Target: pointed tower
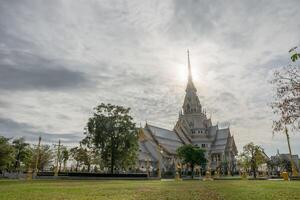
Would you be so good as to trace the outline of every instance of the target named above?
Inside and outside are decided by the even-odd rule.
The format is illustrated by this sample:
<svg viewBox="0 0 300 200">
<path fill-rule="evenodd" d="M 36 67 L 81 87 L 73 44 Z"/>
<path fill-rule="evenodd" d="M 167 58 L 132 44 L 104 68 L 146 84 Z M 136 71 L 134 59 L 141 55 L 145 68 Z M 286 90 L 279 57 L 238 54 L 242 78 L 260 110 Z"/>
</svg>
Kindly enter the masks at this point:
<svg viewBox="0 0 300 200">
<path fill-rule="evenodd" d="M 186 92 L 183 105 L 182 108 L 182 112 L 179 116 L 179 118 L 174 128 L 174 129 L 179 135 L 185 135 L 185 137 L 190 138 L 190 139 L 196 135 L 196 134 L 200 137 L 208 137 L 208 130 L 211 125 L 211 121 L 207 117 L 198 97 L 197 93 L 197 89 L 195 87 L 193 82 L 192 71 L 191 67 L 189 51 L 187 51 L 188 71 L 188 80 L 185 92 Z"/>
<path fill-rule="evenodd" d="M 192 77 L 192 74 L 190 61 L 189 50 L 187 51 L 188 63 L 188 81 L 186 89 L 186 93 L 183 106 L 183 112 L 184 114 L 193 113 L 200 113 L 202 112 L 202 108 L 198 97 L 197 95 L 197 91 L 194 85 Z"/>
<path fill-rule="evenodd" d="M 192 73 L 190 61 L 189 50 L 187 50 L 188 66 L 188 83 L 186 88 L 186 92 L 191 91 L 195 92 L 196 93 L 197 91 L 194 85 L 192 77 Z"/>
</svg>

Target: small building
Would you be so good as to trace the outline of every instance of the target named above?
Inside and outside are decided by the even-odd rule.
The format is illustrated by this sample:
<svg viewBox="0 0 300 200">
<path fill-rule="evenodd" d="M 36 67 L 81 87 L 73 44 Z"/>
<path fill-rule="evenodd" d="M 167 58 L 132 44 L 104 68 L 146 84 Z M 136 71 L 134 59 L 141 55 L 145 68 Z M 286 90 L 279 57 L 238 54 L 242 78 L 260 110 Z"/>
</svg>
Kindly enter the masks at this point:
<svg viewBox="0 0 300 200">
<path fill-rule="evenodd" d="M 270 161 L 272 166 L 272 172 L 275 173 L 281 172 L 285 170 L 289 170 L 286 168 L 291 168 L 290 158 L 290 154 L 286 153 L 283 154 L 278 152 L 277 150 L 277 154 L 275 156 L 271 156 Z M 300 168 L 299 157 L 298 155 L 292 155 L 292 159 L 297 170 L 300 172 Z"/>
</svg>

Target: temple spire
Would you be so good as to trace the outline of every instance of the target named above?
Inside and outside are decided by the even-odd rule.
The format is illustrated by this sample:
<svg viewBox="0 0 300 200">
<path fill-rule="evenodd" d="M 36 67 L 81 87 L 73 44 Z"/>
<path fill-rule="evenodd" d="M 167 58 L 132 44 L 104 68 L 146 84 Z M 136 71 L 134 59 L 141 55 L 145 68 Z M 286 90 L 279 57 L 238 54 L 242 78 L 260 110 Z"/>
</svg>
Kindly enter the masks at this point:
<svg viewBox="0 0 300 200">
<path fill-rule="evenodd" d="M 192 91 L 196 92 L 197 91 L 193 83 L 192 76 L 192 72 L 191 68 L 190 59 L 189 50 L 187 50 L 188 62 L 188 83 L 186 88 L 186 92 L 188 91 Z"/>
<path fill-rule="evenodd" d="M 192 77 L 191 66 L 190 61 L 189 50 L 187 50 L 188 62 L 188 80 L 191 81 L 192 81 Z"/>
</svg>

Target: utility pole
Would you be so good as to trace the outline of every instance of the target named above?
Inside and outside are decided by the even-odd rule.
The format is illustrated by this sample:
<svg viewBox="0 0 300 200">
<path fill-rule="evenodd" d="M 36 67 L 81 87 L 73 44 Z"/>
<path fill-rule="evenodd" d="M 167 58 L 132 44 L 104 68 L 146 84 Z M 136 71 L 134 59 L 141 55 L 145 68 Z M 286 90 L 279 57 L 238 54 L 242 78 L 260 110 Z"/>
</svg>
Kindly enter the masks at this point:
<svg viewBox="0 0 300 200">
<path fill-rule="evenodd" d="M 292 176 L 298 176 L 298 172 L 295 166 L 292 156 L 291 148 L 290 143 L 290 138 L 289 136 L 287 127 L 285 127 L 285 133 L 287 137 L 288 147 L 289 149 L 290 159 L 292 170 Z"/>
<path fill-rule="evenodd" d="M 36 160 L 34 173 L 34 177 L 38 176 L 37 175 L 38 169 L 38 165 L 40 154 L 40 149 L 41 139 L 42 139 L 40 135 L 39 138 L 37 149 L 37 155 Z"/>
<path fill-rule="evenodd" d="M 54 177 L 55 175 L 57 178 L 58 174 L 58 167 L 60 155 L 60 147 L 61 141 L 59 140 L 57 152 L 57 155 L 56 164 Z"/>
</svg>

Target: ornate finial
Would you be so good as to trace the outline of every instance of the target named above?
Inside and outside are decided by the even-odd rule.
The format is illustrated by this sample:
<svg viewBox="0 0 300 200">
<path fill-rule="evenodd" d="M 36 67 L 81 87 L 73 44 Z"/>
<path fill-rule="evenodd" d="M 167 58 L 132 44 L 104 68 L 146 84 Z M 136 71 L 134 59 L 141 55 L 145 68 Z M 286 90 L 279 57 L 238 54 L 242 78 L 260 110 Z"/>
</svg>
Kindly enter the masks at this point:
<svg viewBox="0 0 300 200">
<path fill-rule="evenodd" d="M 188 78 L 191 79 L 192 79 L 191 65 L 190 62 L 189 49 L 187 50 L 188 60 Z"/>
</svg>

